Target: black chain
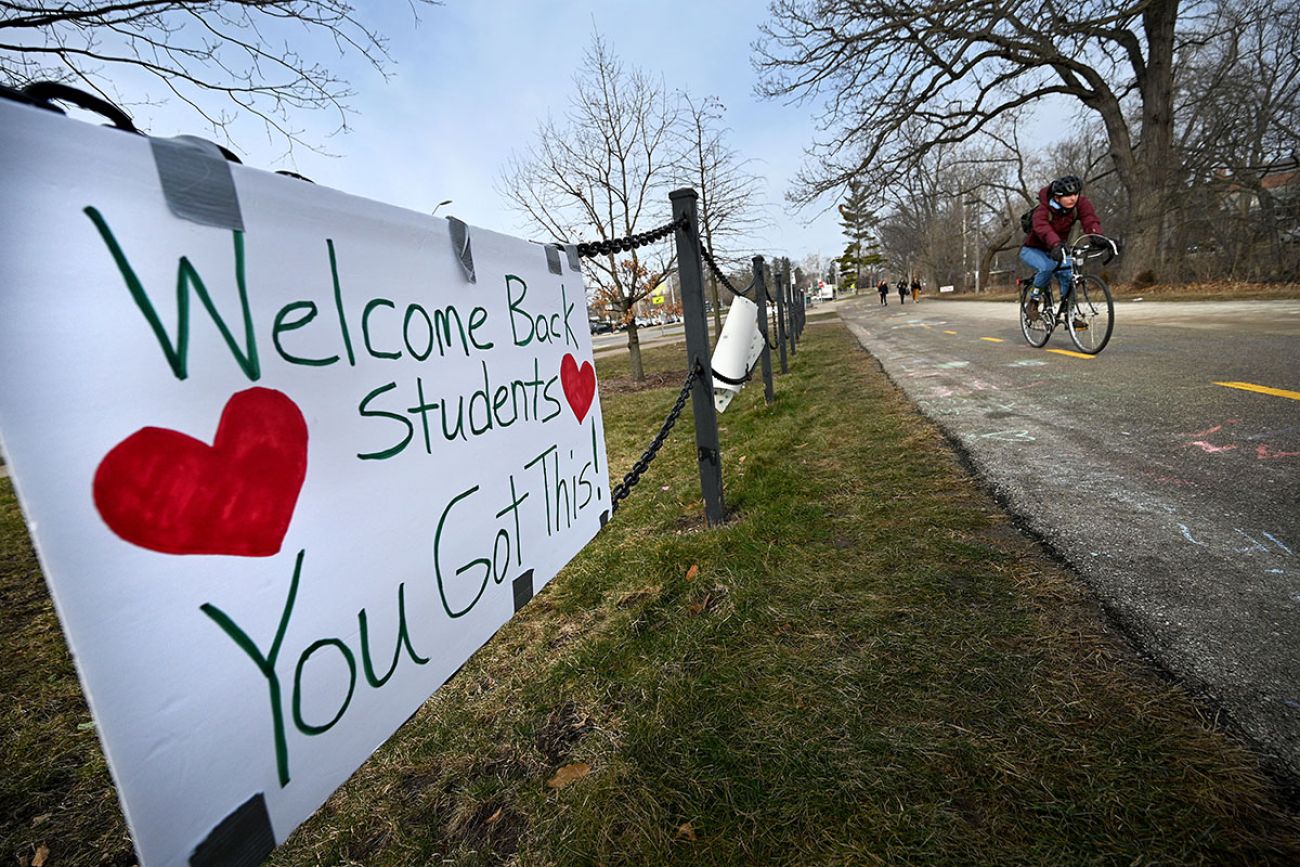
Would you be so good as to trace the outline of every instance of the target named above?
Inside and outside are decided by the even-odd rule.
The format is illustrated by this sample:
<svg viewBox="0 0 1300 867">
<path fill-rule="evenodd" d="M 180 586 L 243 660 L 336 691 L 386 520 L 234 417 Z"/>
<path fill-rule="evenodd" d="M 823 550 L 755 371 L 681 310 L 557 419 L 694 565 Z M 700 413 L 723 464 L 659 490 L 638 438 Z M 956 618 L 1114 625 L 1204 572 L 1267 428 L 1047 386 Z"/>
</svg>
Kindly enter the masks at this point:
<svg viewBox="0 0 1300 867">
<path fill-rule="evenodd" d="M 717 263 L 711 251 L 701 242 L 698 245 L 702 256 L 717 280 L 734 295 L 745 297 L 744 293 L 737 290 L 723 273 Z"/>
<path fill-rule="evenodd" d="M 590 242 L 581 242 L 576 245 L 578 256 L 587 258 L 629 251 L 660 240 L 670 235 L 679 228 L 686 228 L 688 218 L 684 217 L 648 232 L 633 234 L 622 238 Z"/>
<path fill-rule="evenodd" d="M 22 102 L 62 114 L 67 114 L 52 102 L 56 100 L 70 102 L 81 108 L 95 112 L 106 118 L 118 129 L 134 133 L 140 132 L 134 125 L 130 117 L 118 107 L 98 96 L 59 82 L 47 81 L 37 81 L 27 85 L 20 90 L 0 87 L 0 97 Z"/>
<path fill-rule="evenodd" d="M 687 399 L 701 368 L 698 363 L 688 374 L 674 405 L 664 422 L 660 430 L 641 457 L 634 465 L 631 471 L 625 475 L 621 483 L 615 485 L 611 491 L 611 512 L 616 512 L 621 501 L 627 497 L 646 471 L 667 438 L 683 410 Z"/>
<path fill-rule="evenodd" d="M 764 331 L 764 337 L 769 349 L 774 351 L 778 349 L 778 344 L 773 334 L 777 331 L 774 319 L 775 313 L 774 311 L 767 316 L 767 327 Z"/>
</svg>

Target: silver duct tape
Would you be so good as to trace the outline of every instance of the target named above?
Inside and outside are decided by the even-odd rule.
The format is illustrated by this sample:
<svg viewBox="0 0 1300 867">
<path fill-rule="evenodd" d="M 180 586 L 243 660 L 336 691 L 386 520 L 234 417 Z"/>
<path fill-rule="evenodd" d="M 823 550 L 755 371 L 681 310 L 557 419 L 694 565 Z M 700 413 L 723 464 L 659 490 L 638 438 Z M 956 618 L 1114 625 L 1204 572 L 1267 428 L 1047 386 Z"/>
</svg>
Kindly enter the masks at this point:
<svg viewBox="0 0 1300 867">
<path fill-rule="evenodd" d="M 476 283 L 476 277 L 471 246 L 469 227 L 462 221 L 454 217 L 447 217 L 454 252 L 465 274 L 467 281 L 471 283 Z"/>
<path fill-rule="evenodd" d="M 577 245 L 573 244 L 568 244 L 563 246 L 567 255 L 569 267 L 571 271 L 578 272 L 581 270 L 580 259 L 578 252 Z"/>
<path fill-rule="evenodd" d="M 547 263 L 548 271 L 553 274 L 562 275 L 562 270 L 559 250 L 556 246 L 550 245 L 545 245 L 544 247 Z"/>
<path fill-rule="evenodd" d="M 193 136 L 181 136 L 169 139 L 149 138 L 164 197 L 170 211 L 178 218 L 204 225 L 240 231 L 244 229 L 241 211 L 229 163 L 215 144 Z"/>
</svg>

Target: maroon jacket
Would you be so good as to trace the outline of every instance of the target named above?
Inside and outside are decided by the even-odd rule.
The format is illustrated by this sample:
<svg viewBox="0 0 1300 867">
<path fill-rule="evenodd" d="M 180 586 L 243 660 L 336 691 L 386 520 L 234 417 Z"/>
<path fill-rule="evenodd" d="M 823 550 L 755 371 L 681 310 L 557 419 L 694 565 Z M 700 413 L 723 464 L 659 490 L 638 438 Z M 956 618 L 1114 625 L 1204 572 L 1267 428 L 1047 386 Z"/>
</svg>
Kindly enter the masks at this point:
<svg viewBox="0 0 1300 867">
<path fill-rule="evenodd" d="M 1051 197 L 1050 186 L 1045 186 L 1039 192 L 1039 205 L 1033 211 L 1032 231 L 1024 238 L 1023 245 L 1049 251 L 1056 245 L 1065 243 L 1076 220 L 1080 220 L 1085 233 L 1102 234 L 1101 224 L 1091 203 L 1085 196 L 1080 195 L 1074 208 L 1067 210 L 1053 208 L 1047 203 Z"/>
</svg>

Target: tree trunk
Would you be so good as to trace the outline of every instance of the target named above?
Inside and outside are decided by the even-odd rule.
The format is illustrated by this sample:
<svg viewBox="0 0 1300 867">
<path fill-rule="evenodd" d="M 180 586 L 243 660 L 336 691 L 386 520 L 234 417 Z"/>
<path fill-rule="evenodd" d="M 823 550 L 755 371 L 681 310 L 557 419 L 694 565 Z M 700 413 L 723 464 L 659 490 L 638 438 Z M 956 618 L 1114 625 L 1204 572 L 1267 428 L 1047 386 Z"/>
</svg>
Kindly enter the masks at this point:
<svg viewBox="0 0 1300 867">
<path fill-rule="evenodd" d="M 991 240 L 984 248 L 981 253 L 979 262 L 977 266 L 977 284 L 983 292 L 991 291 L 990 274 L 995 255 L 1003 250 L 1008 249 L 1013 237 L 1009 232 Z"/>
<path fill-rule="evenodd" d="M 642 381 L 645 377 L 641 354 L 638 329 L 634 315 L 629 322 L 627 333 L 627 344 L 629 352 L 629 358 L 631 377 L 636 383 Z"/>
<path fill-rule="evenodd" d="M 1128 237 L 1124 240 L 1122 273 L 1127 279 L 1145 283 L 1157 282 L 1160 278 L 1162 237 L 1163 211 L 1155 191 L 1151 190 L 1146 194 L 1139 194 L 1131 206 L 1131 229 Z"/>
<path fill-rule="evenodd" d="M 1164 269 L 1165 247 L 1165 216 L 1170 210 L 1173 192 L 1170 181 L 1174 164 L 1173 146 L 1173 74 L 1175 31 L 1179 0 L 1155 0 L 1143 11 L 1143 28 L 1147 43 L 1146 67 L 1139 80 L 1142 97 L 1141 142 L 1138 147 L 1136 172 L 1129 190 L 1133 230 L 1126 256 L 1126 270 L 1129 275 L 1143 275 L 1159 280 Z"/>
<path fill-rule="evenodd" d="M 714 346 L 720 339 L 723 325 L 720 312 L 720 301 L 717 280 L 715 276 L 710 273 L 709 278 L 709 295 L 712 306 L 712 314 L 714 322 Z"/>
<path fill-rule="evenodd" d="M 721 338 L 722 322 L 720 312 L 720 302 L 716 275 L 715 277 L 710 268 L 709 283 L 714 323 L 714 346 Z M 714 250 L 711 223 L 707 218 L 702 226 L 709 252 Z"/>
</svg>

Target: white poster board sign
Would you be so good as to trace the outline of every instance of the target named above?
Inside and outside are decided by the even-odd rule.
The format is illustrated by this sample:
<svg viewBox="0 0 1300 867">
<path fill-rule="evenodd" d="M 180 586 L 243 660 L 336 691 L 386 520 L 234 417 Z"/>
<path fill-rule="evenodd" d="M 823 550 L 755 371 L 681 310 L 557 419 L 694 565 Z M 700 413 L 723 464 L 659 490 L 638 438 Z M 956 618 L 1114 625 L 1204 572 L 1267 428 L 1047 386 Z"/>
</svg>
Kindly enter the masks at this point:
<svg viewBox="0 0 1300 867">
<path fill-rule="evenodd" d="M 470 227 L 471 283 L 447 222 L 242 166 L 231 166 L 244 231 L 198 224 L 172 216 L 148 139 L 0 101 L 0 211 L 6 215 L 0 261 L 0 438 L 144 865 L 217 863 L 239 846 L 274 846 L 304 820 L 443 682 L 598 532 L 609 503 L 603 432 L 581 277 L 563 252 Z"/>
<path fill-rule="evenodd" d="M 954 285 L 947 285 L 943 286 L 940 286 L 938 291 L 941 293 L 949 293 L 954 292 L 955 288 Z"/>
</svg>

